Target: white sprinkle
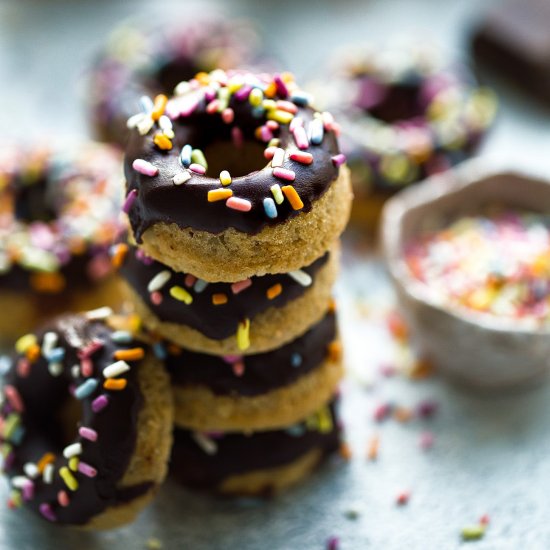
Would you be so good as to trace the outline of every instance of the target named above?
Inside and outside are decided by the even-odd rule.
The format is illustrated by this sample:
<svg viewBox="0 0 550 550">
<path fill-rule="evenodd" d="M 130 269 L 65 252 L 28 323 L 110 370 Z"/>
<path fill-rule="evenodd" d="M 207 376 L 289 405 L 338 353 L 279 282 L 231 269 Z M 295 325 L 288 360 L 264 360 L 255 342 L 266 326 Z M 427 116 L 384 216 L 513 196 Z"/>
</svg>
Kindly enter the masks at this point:
<svg viewBox="0 0 550 550">
<path fill-rule="evenodd" d="M 52 362 L 48 364 L 48 370 L 51 376 L 56 377 L 60 376 L 62 374 L 63 370 L 63 364 L 60 362 Z"/>
<path fill-rule="evenodd" d="M 130 366 L 123 360 L 120 360 L 106 367 L 103 371 L 103 376 L 106 378 L 113 378 L 130 370 Z"/>
<path fill-rule="evenodd" d="M 16 476 L 12 478 L 11 482 L 12 486 L 18 489 L 21 489 L 25 487 L 30 481 L 27 477 L 23 476 Z"/>
<path fill-rule="evenodd" d="M 159 120 L 159 126 L 163 131 L 166 135 L 166 130 L 172 130 L 173 128 L 172 121 L 166 115 L 162 115 Z"/>
<path fill-rule="evenodd" d="M 171 129 L 167 129 L 163 131 L 163 133 L 167 138 L 171 140 L 175 138 L 175 134 L 173 130 Z"/>
<path fill-rule="evenodd" d="M 122 344 L 129 343 L 133 340 L 132 334 L 128 331 L 120 330 L 116 330 L 118 331 L 113 332 L 111 336 L 112 341 L 116 343 Z"/>
<path fill-rule="evenodd" d="M 77 378 L 79 377 L 81 372 L 80 369 L 80 365 L 76 364 L 71 367 L 71 374 L 73 378 Z"/>
<path fill-rule="evenodd" d="M 154 276 L 150 281 L 147 288 L 148 292 L 151 293 L 155 292 L 159 290 L 170 280 L 171 276 L 171 272 L 168 270 L 163 270 Z"/>
<path fill-rule="evenodd" d="M 195 441 L 202 450 L 208 455 L 214 455 L 217 453 L 218 449 L 216 442 L 202 433 L 198 432 L 193 432 L 193 437 Z"/>
<path fill-rule="evenodd" d="M 182 95 L 188 92 L 191 88 L 190 83 L 186 81 L 182 81 L 175 87 L 174 92 L 175 95 Z"/>
<path fill-rule="evenodd" d="M 44 357 L 48 357 L 52 350 L 57 345 L 58 339 L 58 335 L 53 332 L 48 332 L 44 334 L 42 346 L 41 350 Z"/>
<path fill-rule="evenodd" d="M 137 128 L 140 135 L 145 135 L 149 133 L 154 124 L 154 121 L 151 116 L 146 116 L 137 124 Z"/>
<path fill-rule="evenodd" d="M 92 310 L 85 313 L 85 317 L 89 320 L 103 320 L 107 318 L 113 314 L 113 310 L 110 307 L 107 306 Z"/>
<path fill-rule="evenodd" d="M 43 471 L 43 479 L 44 483 L 49 484 L 53 483 L 54 466 L 52 463 L 48 463 L 45 467 Z"/>
<path fill-rule="evenodd" d="M 127 121 L 127 127 L 128 129 L 132 129 L 138 126 L 138 125 L 143 119 L 148 117 L 143 113 L 138 113 L 138 114 L 131 116 Z"/>
<path fill-rule="evenodd" d="M 297 270 L 295 271 L 288 272 L 289 276 L 301 285 L 305 287 L 312 285 L 312 278 L 309 274 L 302 270 Z"/>
<path fill-rule="evenodd" d="M 189 172 L 185 171 L 186 172 L 181 172 L 177 174 L 172 178 L 172 182 L 176 185 L 180 185 L 186 182 L 190 179 L 191 179 L 191 175 Z"/>
<path fill-rule="evenodd" d="M 68 459 L 72 458 L 73 457 L 82 453 L 82 444 L 79 442 L 68 445 L 63 451 L 63 456 Z"/>
<path fill-rule="evenodd" d="M 35 463 L 29 462 L 25 464 L 24 463 L 23 469 L 25 473 L 29 478 L 34 479 L 38 477 L 40 472 L 39 472 L 38 468 Z"/>
<path fill-rule="evenodd" d="M 283 164 L 285 155 L 285 151 L 281 148 L 276 148 L 276 149 L 271 161 L 271 167 L 281 167 Z"/>
</svg>

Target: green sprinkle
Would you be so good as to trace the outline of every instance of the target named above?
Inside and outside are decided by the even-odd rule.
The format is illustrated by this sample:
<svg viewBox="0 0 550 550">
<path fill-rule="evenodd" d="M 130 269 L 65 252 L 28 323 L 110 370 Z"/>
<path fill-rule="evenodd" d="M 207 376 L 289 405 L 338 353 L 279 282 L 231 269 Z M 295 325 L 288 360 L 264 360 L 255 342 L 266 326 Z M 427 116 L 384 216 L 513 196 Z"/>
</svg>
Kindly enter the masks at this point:
<svg viewBox="0 0 550 550">
<path fill-rule="evenodd" d="M 208 165 L 205 157 L 203 152 L 199 149 L 193 149 L 191 154 L 191 158 L 192 162 L 198 164 L 202 166 L 206 169 L 208 169 Z"/>
<path fill-rule="evenodd" d="M 479 525 L 468 526 L 463 528 L 461 532 L 462 539 L 465 541 L 474 541 L 482 539 L 485 533 L 486 529 L 484 525 L 479 524 Z"/>
</svg>

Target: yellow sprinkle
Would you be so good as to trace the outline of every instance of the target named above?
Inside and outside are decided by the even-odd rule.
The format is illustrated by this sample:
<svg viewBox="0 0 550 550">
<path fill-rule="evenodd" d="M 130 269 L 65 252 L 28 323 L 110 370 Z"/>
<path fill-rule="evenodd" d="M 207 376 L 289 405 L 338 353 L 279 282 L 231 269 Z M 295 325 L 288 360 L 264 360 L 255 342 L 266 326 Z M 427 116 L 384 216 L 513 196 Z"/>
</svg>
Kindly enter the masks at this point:
<svg viewBox="0 0 550 550">
<path fill-rule="evenodd" d="M 179 286 L 174 286 L 170 288 L 170 295 L 177 300 L 183 302 L 187 305 L 189 305 L 193 302 L 193 298 L 189 292 L 185 289 Z"/>
<path fill-rule="evenodd" d="M 232 94 L 239 90 L 243 85 L 243 81 L 238 77 L 234 77 L 229 80 L 227 87 L 229 90 L 231 94 Z"/>
<path fill-rule="evenodd" d="M 270 99 L 264 99 L 262 103 L 262 107 L 266 110 L 270 111 L 271 110 L 275 110 L 276 106 L 276 102 L 274 100 Z"/>
<path fill-rule="evenodd" d="M 75 456 L 73 457 L 71 457 L 68 462 L 69 466 L 69 469 L 75 472 L 78 470 L 79 460 L 79 458 Z"/>
<path fill-rule="evenodd" d="M 304 205 L 302 201 L 294 187 L 290 185 L 282 187 L 282 191 L 290 203 L 293 209 L 298 210 L 302 209 Z"/>
<path fill-rule="evenodd" d="M 250 347 L 249 331 L 250 329 L 250 320 L 248 319 L 243 320 L 245 321 L 239 322 L 237 334 L 237 341 L 238 347 L 242 352 Z"/>
<path fill-rule="evenodd" d="M 216 189 L 214 190 L 210 190 L 208 193 L 208 202 L 214 202 L 227 199 L 233 195 L 233 191 L 229 189 Z"/>
<path fill-rule="evenodd" d="M 249 97 L 249 101 L 251 105 L 256 107 L 261 105 L 263 100 L 263 93 L 259 88 L 255 88 L 250 92 Z"/>
<path fill-rule="evenodd" d="M 201 71 L 195 75 L 195 79 L 201 84 L 204 85 L 208 85 L 210 81 L 210 76 L 207 72 Z"/>
<path fill-rule="evenodd" d="M 122 390 L 126 387 L 127 383 L 127 380 L 121 378 L 117 379 L 111 378 L 112 379 L 108 379 L 104 382 L 103 387 L 108 390 L 118 391 Z"/>
<path fill-rule="evenodd" d="M 18 339 L 15 345 L 16 351 L 21 354 L 25 353 L 30 347 L 37 344 L 37 337 L 33 334 L 26 334 Z"/>
<path fill-rule="evenodd" d="M 227 295 L 223 293 L 217 293 L 212 295 L 212 301 L 213 305 L 222 305 L 227 303 L 228 301 Z"/>
<path fill-rule="evenodd" d="M 272 300 L 281 294 L 282 290 L 282 286 L 279 282 L 269 288 L 266 293 L 268 300 Z"/>
<path fill-rule="evenodd" d="M 165 135 L 161 133 L 157 133 L 154 137 L 154 144 L 162 150 L 171 150 L 173 146 L 172 141 Z"/>
<path fill-rule="evenodd" d="M 164 114 L 165 108 L 168 101 L 167 95 L 160 94 L 155 97 L 154 102 L 153 110 L 151 114 L 152 119 L 156 121 Z"/>
<path fill-rule="evenodd" d="M 284 200 L 284 196 L 283 195 L 280 187 L 278 183 L 270 187 L 270 189 L 274 197 L 276 203 L 278 204 L 282 204 Z"/>
<path fill-rule="evenodd" d="M 227 186 L 231 184 L 232 183 L 232 179 L 230 174 L 227 170 L 223 170 L 220 174 L 219 178 L 222 185 Z"/>
<path fill-rule="evenodd" d="M 60 476 L 63 480 L 68 488 L 72 491 L 76 491 L 79 486 L 78 482 L 67 467 L 65 466 L 60 468 L 59 473 Z"/>
<path fill-rule="evenodd" d="M 272 110 L 268 112 L 267 117 L 270 120 L 274 120 L 281 124 L 289 124 L 295 116 L 293 114 L 285 111 L 279 110 Z"/>
</svg>

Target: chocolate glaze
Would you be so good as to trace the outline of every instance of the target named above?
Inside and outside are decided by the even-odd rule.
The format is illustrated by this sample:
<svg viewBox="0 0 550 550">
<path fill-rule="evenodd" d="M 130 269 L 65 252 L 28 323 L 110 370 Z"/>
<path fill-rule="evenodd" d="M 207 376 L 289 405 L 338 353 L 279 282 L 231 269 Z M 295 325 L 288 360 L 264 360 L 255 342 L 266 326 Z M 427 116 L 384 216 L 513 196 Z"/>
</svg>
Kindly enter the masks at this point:
<svg viewBox="0 0 550 550">
<path fill-rule="evenodd" d="M 185 285 L 186 274 L 176 272 L 153 259 L 142 260 L 135 247 L 131 247 L 120 269 L 121 275 L 160 321 L 186 325 L 200 332 L 209 338 L 220 340 L 233 336 L 237 330 L 239 322 L 246 318 L 251 319 L 271 307 L 282 307 L 302 295 L 308 289 L 286 274 L 275 274 L 251 278 L 252 285 L 237 294 L 233 294 L 230 283 L 210 283 L 201 293 Z M 162 302 L 157 305 L 152 302 L 147 287 L 152 278 L 165 269 L 173 273 L 168 283 L 159 291 L 162 296 Z M 193 298 L 193 303 L 186 305 L 171 296 L 169 290 L 174 284 L 186 288 Z M 328 260 L 329 252 L 302 270 L 313 278 Z M 267 299 L 266 291 L 275 284 L 282 284 L 282 293 L 273 299 Z M 221 305 L 213 305 L 212 296 L 221 293 L 227 296 L 228 302 Z"/>
<path fill-rule="evenodd" d="M 336 337 L 336 319 L 334 313 L 329 313 L 318 323 L 302 336 L 288 344 L 269 352 L 224 360 L 222 357 L 183 350 L 177 355 L 170 355 L 165 363 L 175 386 L 205 386 L 217 395 L 225 395 L 234 394 L 249 397 L 266 393 L 277 388 L 287 386 L 314 369 L 320 366 L 327 356 L 327 347 Z M 240 377 L 233 373 L 232 364 L 240 360 L 244 365 L 244 372 Z"/>
<path fill-rule="evenodd" d="M 262 432 L 247 435 L 242 433 L 223 434 L 213 438 L 217 446 L 217 452 L 210 455 L 204 452 L 194 438 L 191 431 L 175 428 L 170 470 L 170 474 L 179 482 L 193 489 L 214 490 L 226 479 L 235 475 L 245 474 L 252 471 L 280 467 L 290 464 L 313 449 L 319 449 L 325 457 L 338 449 L 340 440 L 340 430 L 336 422 L 335 403 L 330 404 L 330 413 L 332 420 L 332 429 L 326 433 L 307 429 L 304 423 L 298 424 L 291 429 Z M 265 487 L 265 491 L 268 495 L 271 487 Z M 304 432 L 298 436 L 299 431 Z"/>
<path fill-rule="evenodd" d="M 313 155 L 313 164 L 304 165 L 287 158 L 282 167 L 295 171 L 296 177 L 295 182 L 286 182 L 273 176 L 272 169 L 268 167 L 241 177 L 234 177 L 230 187 L 235 197 L 246 199 L 252 203 L 252 209 L 245 213 L 226 207 L 225 201 L 207 202 L 208 191 L 221 188 L 217 173 L 212 177 L 192 173 L 191 179 L 181 186 L 174 185 L 172 178 L 184 170 L 178 160 L 183 146 L 187 144 L 200 149 L 217 140 L 230 141 L 233 124 L 224 124 L 219 114 L 212 115 L 205 113 L 206 101 L 202 99 L 196 111 L 190 116 L 173 121 L 175 134 L 174 147 L 169 151 L 161 151 L 153 143 L 154 130 L 142 137 L 136 129 L 131 132 L 124 164 L 128 191 L 136 189 L 139 195 L 129 213 L 130 222 L 137 241 L 141 242 L 143 232 L 156 223 L 177 224 L 181 229 L 189 228 L 219 234 L 230 228 L 249 234 L 257 234 L 265 227 L 283 223 L 301 213 L 310 211 L 313 205 L 327 190 L 338 175 L 338 168 L 334 166 L 331 157 L 339 153 L 335 132 L 325 132 L 321 145 L 310 145 L 307 151 Z M 270 189 L 274 184 L 286 185 L 292 183 L 304 204 L 303 210 L 293 210 L 288 200 L 277 206 L 278 216 L 274 219 L 267 218 L 263 206 L 263 198 L 272 197 Z M 229 105 L 235 111 L 235 120 L 242 132 L 245 140 L 254 140 L 254 130 L 266 121 L 264 116 L 257 118 L 253 116 L 248 100 L 240 101 L 232 95 Z M 159 175 L 151 177 L 140 174 L 132 168 L 133 161 L 139 158 L 148 161 L 159 168 Z M 294 141 L 288 125 L 281 125 L 277 134 L 282 149 L 295 149 Z M 299 107 L 297 115 L 303 119 L 306 127 L 313 118 L 314 109 Z"/>
<path fill-rule="evenodd" d="M 29 462 L 37 463 L 46 452 L 55 453 L 53 484 L 47 485 L 40 476 L 35 479 L 34 497 L 25 503 L 38 514 L 40 504 L 49 503 L 59 523 L 82 525 L 108 508 L 127 502 L 144 494 L 154 486 L 152 482 L 129 487 L 117 487 L 124 475 L 135 448 L 138 428 L 137 419 L 143 403 L 138 381 L 137 362 L 131 363 L 131 370 L 123 374 L 128 384 L 123 391 L 111 391 L 103 389 L 103 369 L 114 362 L 113 351 L 137 346 L 135 342 L 125 345 L 115 344 L 111 338 L 112 331 L 103 322 L 86 320 L 84 316 L 64 316 L 38 334 L 40 344 L 45 332 L 53 331 L 60 337 L 57 346 L 65 349 L 62 374 L 53 377 L 49 372 L 47 360 L 42 356 L 33 364 L 28 377 L 21 377 L 17 370 L 17 357 L 3 382 L 13 386 L 18 390 L 25 407 L 21 420 L 25 432 L 20 444 L 13 443 L 13 454 L 7 458 L 6 471 L 10 477 L 24 475 L 23 465 Z M 97 378 L 99 385 L 90 396 L 78 402 L 81 406 L 81 425 L 95 430 L 98 435 L 97 441 L 92 442 L 77 435 L 73 442 L 82 442 L 83 452 L 78 458 L 97 469 L 97 476 L 92 479 L 79 472 L 72 472 L 80 485 L 75 492 L 69 490 L 58 474 L 59 468 L 69 463 L 62 455 L 63 448 L 71 442 L 64 441 L 63 408 L 73 398 L 70 394 L 72 387 L 77 387 L 88 379 L 80 374 L 74 379 L 70 368 L 79 364 L 78 351 L 95 339 L 103 342 L 104 346 L 92 355 L 93 371 L 91 378 Z M 108 395 L 108 406 L 96 414 L 92 409 L 92 401 L 100 394 Z M 66 508 L 58 504 L 57 495 L 60 490 L 66 491 L 71 503 Z M 2 416 L 6 417 L 10 412 L 9 399 L 2 407 Z"/>
</svg>

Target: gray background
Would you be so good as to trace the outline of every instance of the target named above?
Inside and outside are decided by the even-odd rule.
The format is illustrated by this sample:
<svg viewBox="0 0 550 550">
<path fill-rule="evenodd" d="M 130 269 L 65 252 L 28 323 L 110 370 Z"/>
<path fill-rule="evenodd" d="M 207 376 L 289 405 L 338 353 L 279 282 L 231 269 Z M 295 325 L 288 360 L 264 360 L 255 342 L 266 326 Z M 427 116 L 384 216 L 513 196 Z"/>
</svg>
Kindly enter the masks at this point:
<svg viewBox="0 0 550 550">
<path fill-rule="evenodd" d="M 12 512 L 0 507 L 0 548 L 143 548 L 150 537 L 158 538 L 166 548 L 221 549 L 321 549 L 330 535 L 340 536 L 342 549 L 460 549 L 460 529 L 488 512 L 493 520 L 484 540 L 471 545 L 477 549 L 550 549 L 550 435 L 550 391 L 548 386 L 505 396 L 480 396 L 448 385 L 441 379 L 413 383 L 401 377 L 382 379 L 378 374 L 379 364 L 400 362 L 401 353 L 384 329 L 384 319 L 393 299 L 384 272 L 375 257 L 354 253 L 349 245 L 338 291 L 349 376 L 344 385 L 343 414 L 354 458 L 349 465 L 324 467 L 313 479 L 275 501 L 262 504 L 223 502 L 189 493 L 170 484 L 164 487 L 157 502 L 132 526 L 107 534 L 83 534 L 50 526 L 25 511 Z M 213 2 L 74 1 L 16 0 L 0 2 L 0 130 L 6 139 L 82 139 L 87 131 L 82 107 L 85 88 L 82 78 L 91 56 L 118 21 L 143 10 L 152 15 L 175 8 L 185 17 L 218 6 Z M 385 0 L 373 1 L 263 2 L 241 0 L 223 4 L 226 13 L 249 16 L 258 22 L 268 48 L 299 76 L 312 79 L 336 45 L 357 41 L 383 42 L 400 35 L 430 37 L 448 56 L 462 53 L 471 24 L 490 3 L 476 0 Z M 511 90 L 499 86 L 501 113 L 482 154 L 550 170 L 550 116 Z M 371 418 L 375 402 L 389 400 L 410 408 L 427 396 L 440 402 L 441 412 L 429 423 L 374 425 Z M 374 432 L 381 434 L 381 454 L 376 464 L 365 461 L 366 442 Z M 426 454 L 418 449 L 418 436 L 424 428 L 434 431 L 436 446 Z M 412 497 L 408 506 L 398 509 L 394 503 L 397 493 L 410 489 Z M 360 514 L 353 522 L 344 515 L 351 508 Z M 0 498 L 7 496 L 4 483 Z"/>
</svg>

